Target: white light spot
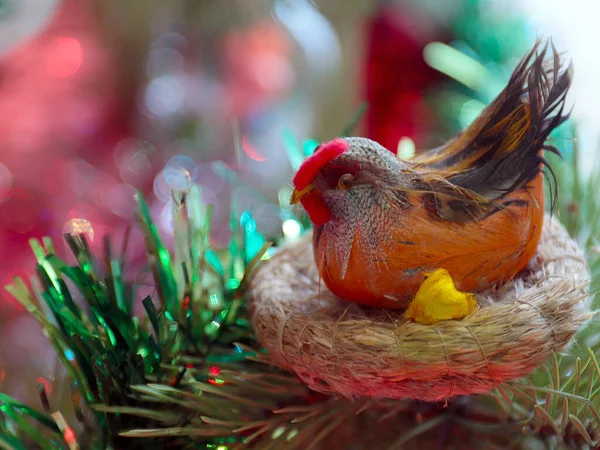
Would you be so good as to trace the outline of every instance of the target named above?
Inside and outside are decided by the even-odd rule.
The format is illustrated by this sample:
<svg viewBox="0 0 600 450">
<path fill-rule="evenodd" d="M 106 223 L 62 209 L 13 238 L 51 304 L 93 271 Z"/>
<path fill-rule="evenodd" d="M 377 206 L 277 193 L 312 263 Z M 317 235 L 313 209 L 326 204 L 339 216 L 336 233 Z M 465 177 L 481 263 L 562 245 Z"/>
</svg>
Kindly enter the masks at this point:
<svg viewBox="0 0 600 450">
<path fill-rule="evenodd" d="M 405 160 L 409 160 L 413 158 L 416 150 L 415 145 L 412 139 L 408 137 L 404 137 L 399 140 L 398 144 L 397 153 L 398 157 Z"/>
<path fill-rule="evenodd" d="M 153 191 L 157 198 L 164 202 L 170 201 L 171 197 L 171 189 L 167 182 L 165 178 L 164 173 L 161 172 L 155 177 L 153 185 Z"/>
<path fill-rule="evenodd" d="M 471 124 L 481 113 L 485 107 L 483 103 L 477 100 L 471 99 L 468 100 L 462 105 L 459 117 L 460 122 L 462 127 L 465 128 Z"/>
<path fill-rule="evenodd" d="M 301 225 L 296 220 L 292 219 L 288 219 L 283 222 L 282 226 L 283 232 L 285 236 L 288 240 L 295 240 L 299 237 L 302 230 Z"/>
<path fill-rule="evenodd" d="M 183 155 L 179 155 L 171 158 L 164 167 L 163 174 L 166 182 L 173 190 L 182 191 L 187 191 L 191 185 L 195 180 L 197 176 L 197 167 L 194 161 L 188 157 Z"/>
<path fill-rule="evenodd" d="M 63 228 L 63 232 L 73 235 L 82 234 L 86 234 L 89 238 L 92 242 L 94 238 L 94 232 L 93 228 L 91 224 L 88 220 L 81 218 L 73 218 L 68 221 Z"/>
<path fill-rule="evenodd" d="M 183 84 L 179 76 L 165 75 L 153 79 L 149 84 L 146 90 L 145 99 L 147 107 L 151 112 L 160 117 L 166 117 L 179 111 L 183 104 L 185 94 Z"/>
<path fill-rule="evenodd" d="M 289 31 L 305 54 L 308 62 L 309 72 L 322 76 L 329 75 L 340 66 L 342 58 L 341 45 L 338 37 L 331 23 L 322 15 L 311 1 L 298 0 L 291 2 L 276 2 L 274 8 L 274 15 Z"/>
<path fill-rule="evenodd" d="M 161 227 L 168 235 L 173 235 L 174 231 L 173 216 L 173 205 L 172 201 L 170 201 L 164 205 L 160 212 L 159 221 Z"/>
</svg>

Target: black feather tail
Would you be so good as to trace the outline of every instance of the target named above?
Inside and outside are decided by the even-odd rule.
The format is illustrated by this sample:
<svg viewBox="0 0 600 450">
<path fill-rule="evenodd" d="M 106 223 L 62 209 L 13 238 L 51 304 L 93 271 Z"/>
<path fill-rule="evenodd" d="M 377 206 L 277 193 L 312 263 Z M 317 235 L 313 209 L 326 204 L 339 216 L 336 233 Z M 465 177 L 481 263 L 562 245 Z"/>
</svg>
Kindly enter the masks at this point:
<svg viewBox="0 0 600 450">
<path fill-rule="evenodd" d="M 441 148 L 414 159 L 418 168 L 427 172 L 444 174 L 444 178 L 453 185 L 476 194 L 482 200 L 493 202 L 514 191 L 522 188 L 535 178 L 540 172 L 547 168 L 546 176 L 554 186 L 552 202 L 556 201 L 556 176 L 542 154 L 544 150 L 560 155 L 559 149 L 546 143 L 551 132 L 568 118 L 569 114 L 565 112 L 565 99 L 571 82 L 570 67 L 564 68 L 560 57 L 553 44 L 546 42 L 543 46 L 539 40 L 532 49 L 521 61 L 514 71 L 506 87 L 498 96 L 464 132 Z"/>
</svg>

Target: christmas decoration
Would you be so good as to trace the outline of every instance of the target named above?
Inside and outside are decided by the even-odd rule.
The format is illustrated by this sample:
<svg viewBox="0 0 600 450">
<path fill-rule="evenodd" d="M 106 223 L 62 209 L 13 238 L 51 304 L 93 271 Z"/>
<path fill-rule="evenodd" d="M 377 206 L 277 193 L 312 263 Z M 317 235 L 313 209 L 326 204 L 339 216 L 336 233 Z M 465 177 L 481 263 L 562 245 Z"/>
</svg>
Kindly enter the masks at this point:
<svg viewBox="0 0 600 450">
<path fill-rule="evenodd" d="M 0 260 L 0 278 L 4 285 L 12 276 L 28 273 L 34 261 L 26 250 L 29 238 L 47 235 L 60 236 L 63 226 L 72 220 L 86 219 L 98 234 L 124 226 L 125 219 L 135 207 L 132 197 L 135 190 L 130 183 L 141 189 L 150 187 L 147 173 L 138 172 L 135 180 L 118 174 L 123 165 L 134 166 L 136 157 L 125 158 L 134 151 L 122 145 L 120 155 L 112 155 L 115 148 L 131 131 L 131 115 L 135 105 L 136 92 L 131 85 L 139 82 L 135 73 L 122 73 L 141 56 L 124 40 L 113 46 L 115 29 L 107 30 L 108 20 L 92 0 L 63 0 L 40 32 L 2 54 L 1 72 L 2 76 L 0 114 L 0 246 L 5 257 Z M 15 2 L 17 17 L 7 16 L 2 23 L 22 19 L 20 13 L 35 8 L 48 12 L 51 1 L 46 0 L 39 2 Z M 2 317 L 15 316 L 14 302 L 5 295 L 0 295 L 0 309 Z M 121 63 L 121 48 L 130 50 L 126 63 Z M 146 157 L 137 153 L 138 160 Z"/>
<path fill-rule="evenodd" d="M 458 0 L 450 2 L 393 0 L 379 2 L 373 17 L 367 20 L 364 95 L 368 102 L 365 135 L 393 151 L 401 140 L 409 139 L 420 148 L 435 147 L 441 144 L 444 138 L 465 128 L 502 89 L 515 63 L 528 49 L 537 32 L 510 3 L 478 0 Z"/>
<path fill-rule="evenodd" d="M 278 360 L 276 349 L 268 357 L 261 349 L 250 346 L 253 339 L 244 302 L 251 277 L 260 261 L 269 255 L 250 215 L 232 222 L 234 237 L 227 250 L 216 251 L 207 246 L 211 210 L 203 207 L 196 186 L 185 197 L 177 196 L 174 223 L 177 253 L 168 252 L 159 239 L 144 202 L 140 200 L 140 224 L 145 235 L 150 269 L 158 290 L 144 301 L 145 315 L 133 318 L 133 288 L 123 264 L 123 250 L 115 252 L 106 240 L 104 259 L 91 256 L 85 236 L 65 236 L 79 261 L 75 267 L 58 258 L 50 240 L 32 244 L 38 259 L 39 282 L 33 279 L 31 292 L 20 278 L 8 288 L 40 322 L 73 380 L 71 398 L 78 422 L 69 424 L 46 396 L 46 386 L 40 385 L 44 414 L 5 396 L 0 397 L 0 443 L 7 448 L 73 449 L 136 448 L 271 448 L 418 448 L 444 440 L 464 444 L 463 448 L 529 448 L 533 445 L 580 449 L 598 442 L 600 367 L 595 355 L 597 343 L 593 325 L 579 334 L 579 345 L 562 354 L 552 353 L 549 362 L 523 380 L 502 383 L 486 395 L 458 398 L 443 405 L 360 397 L 353 401 L 312 394 L 297 378 L 264 364 Z M 526 348 L 537 365 L 555 338 L 567 340 L 578 325 L 568 323 L 569 312 L 574 313 L 585 293 L 575 289 L 587 279 L 581 253 L 554 218 L 546 221 L 541 253 L 529 275 L 536 285 L 515 283 L 511 287 L 532 300 L 531 305 L 494 303 L 501 311 L 498 318 L 521 317 L 528 332 L 521 339 L 535 339 Z M 280 286 L 288 297 L 274 298 L 278 311 L 298 301 L 303 286 L 318 289 L 312 279 L 288 271 L 302 263 L 317 277 L 310 247 L 304 243 L 301 258 L 285 250 L 265 264 L 254 282 L 255 296 L 261 283 Z M 557 169 L 558 181 L 568 186 L 560 212 L 569 227 L 590 248 L 586 230 L 600 211 L 596 197 L 582 196 L 598 179 L 581 180 L 570 161 Z M 298 329 L 301 339 L 293 343 L 294 357 L 299 364 L 309 342 L 334 352 L 329 364 L 343 363 L 342 356 L 325 340 L 314 339 L 315 317 L 308 317 L 306 325 Z M 388 348 L 403 344 L 390 335 L 377 334 L 382 329 L 369 318 L 372 331 L 361 337 L 366 345 L 384 339 Z M 459 358 L 477 357 L 483 352 L 471 334 L 461 342 Z M 313 308 L 326 312 L 330 296 L 325 289 L 322 296 L 314 290 Z M 410 324 L 429 338 L 442 342 L 434 327 Z M 598 253 L 587 253 L 596 284 L 600 267 Z M 438 363 L 438 373 L 459 366 L 460 359 L 445 359 Z M 294 324 L 291 313 L 271 337 Z M 328 339 L 340 332 L 331 321 L 319 323 L 329 328 Z M 442 328 L 460 325 L 463 333 L 470 331 L 462 322 L 442 322 Z M 276 278 L 268 276 L 270 264 L 286 273 Z M 477 369 L 490 379 L 483 358 Z M 548 277 L 542 290 L 536 288 L 538 277 Z M 384 311 L 388 333 L 396 327 Z M 369 359 L 361 370 L 378 371 Z M 507 349 L 516 343 L 493 341 Z M 567 205 L 580 205 L 580 216 Z M 346 308 L 349 320 L 355 312 L 345 303 Z M 287 253 L 292 264 L 280 264 Z M 558 293 L 546 306 L 546 295 Z M 478 311 L 464 319 L 474 320 Z M 468 353 L 461 345 L 469 341 Z M 497 327 L 510 328 L 506 321 Z"/>
<path fill-rule="evenodd" d="M 446 269 L 436 269 L 433 273 L 424 273 L 424 280 L 405 312 L 404 317 L 421 324 L 432 325 L 444 320 L 461 319 L 465 317 L 475 309 L 476 305 L 476 300 L 473 294 L 466 292 L 461 292 L 456 289 L 454 282 Z"/>
<path fill-rule="evenodd" d="M 310 114 L 305 111 L 291 119 L 251 105 L 258 98 L 249 93 L 226 102 L 228 87 L 251 86 L 267 89 L 271 101 L 287 92 L 288 68 L 273 81 L 273 69 L 285 67 L 290 46 L 282 44 L 285 34 L 261 24 L 277 42 L 262 45 L 250 29 L 221 42 L 233 70 L 221 85 L 217 70 L 187 62 L 187 54 L 197 51 L 195 40 L 167 32 L 154 42 L 148 56 L 148 84 L 140 97 L 144 113 L 154 118 L 149 129 L 167 143 L 181 135 L 213 154 L 227 148 L 224 162 L 195 164 L 193 151 L 181 151 L 182 141 L 168 147 L 166 170 L 154 179 L 154 189 L 162 204 L 147 205 L 138 194 L 139 225 L 124 234 L 111 227 L 110 238 L 90 215 L 70 215 L 66 223 L 44 225 L 54 238 L 30 241 L 38 263 L 35 277 L 28 280 L 14 279 L 8 289 L 40 323 L 68 375 L 67 390 L 39 378 L 39 402 L 22 402 L 0 393 L 0 449 L 242 449 L 474 449 L 593 449 L 600 443 L 600 371 L 597 320 L 579 330 L 575 344 L 556 353 L 588 316 L 585 285 L 589 277 L 581 248 L 592 274 L 591 293 L 600 289 L 600 258 L 596 238 L 600 204 L 593 194 L 600 182 L 600 170 L 587 180 L 578 173 L 576 140 L 555 140 L 567 161 L 553 166 L 562 193 L 553 217 L 545 219 L 538 252 L 530 266 L 502 291 L 477 296 L 478 308 L 460 321 L 444 321 L 432 326 L 406 321 L 399 311 L 377 310 L 383 317 L 363 315 L 375 311 L 334 298 L 322 284 L 309 305 L 304 304 L 302 287 L 319 288 L 308 235 L 300 237 L 311 223 L 287 205 L 291 188 L 280 189 L 285 170 L 266 170 L 264 164 L 276 158 L 296 169 L 318 144 L 313 139 L 298 143 L 295 136 L 305 136 Z M 451 122 L 450 130 L 465 127 L 503 87 L 509 74 L 506 64 L 523 43 L 517 26 L 499 27 L 485 1 L 464 0 L 469 6 L 455 23 L 453 46 L 423 41 L 427 64 L 450 76 L 471 75 L 472 91 L 451 81 L 424 115 L 420 97 L 406 96 L 421 122 L 404 127 L 381 122 L 390 149 L 396 149 L 399 127 L 417 138 L 434 137 L 429 119 L 440 116 Z M 417 361 L 416 371 L 434 363 L 433 377 L 415 386 L 446 400 L 430 402 L 373 397 L 383 372 L 380 358 L 385 352 Z M 222 29 L 226 20 L 216 14 L 221 2 L 183 2 L 178 15 L 160 14 L 153 28 L 169 16 L 178 26 L 196 14 L 206 26 L 192 26 L 210 51 L 216 29 Z M 338 347 L 348 337 L 368 350 L 362 365 L 349 372 L 350 383 L 356 383 L 354 371 L 370 380 L 352 400 L 309 390 L 304 381 L 325 393 L 345 382 L 336 370 L 358 360 Z M 149 172 L 151 157 L 146 142 L 118 137 L 115 159 L 126 182 Z M 265 233 L 266 208 L 239 199 L 250 191 L 245 164 L 277 185 L 278 197 L 267 205 L 282 227 Z M 279 2 L 275 16 L 320 51 L 325 47 L 312 16 L 295 14 L 304 2 Z M 53 177 L 74 179 L 77 194 L 105 192 L 80 164 Z M 238 108 L 250 115 L 234 133 L 237 161 L 233 161 L 229 121 L 222 127 L 213 112 Z M 268 130 L 274 135 L 273 117 L 298 125 L 284 136 L 286 151 L 257 139 Z M 497 306 L 496 338 L 485 340 L 479 327 Z M 141 265 L 132 263 L 136 232 L 143 237 L 148 253 Z M 455 282 L 443 277 L 421 286 L 429 296 Z M 333 357 L 312 372 L 316 349 Z M 65 255 L 55 235 L 62 230 L 74 255 Z M 84 61 L 72 80 L 85 72 L 90 54 L 83 39 Z M 331 312 L 330 301 L 340 308 L 340 323 L 324 316 Z M 318 53 L 314 70 L 334 64 Z M 236 60 L 245 38 L 253 53 Z M 25 253 L 1 244 L 4 252 L 23 259 Z M 461 386 L 473 393 L 473 384 L 482 395 L 457 396 Z M 240 2 L 237 14 L 247 18 L 250 3 Z M 0 164 L 0 191 L 10 181 Z M 434 87 L 439 76 L 431 71 L 425 88 Z M 385 114 L 386 98 L 379 93 L 378 113 Z M 176 62 L 170 71 L 161 72 L 164 59 Z M 231 209 L 227 182 L 236 186 Z M 201 89 L 188 91 L 191 81 L 201 79 Z M 411 346 L 418 341 L 431 343 L 432 350 Z M 284 302 L 267 295 L 276 287 Z M 297 327 L 297 342 L 284 340 Z M 71 41 L 60 41 L 59 48 L 74 49 Z M 255 71 L 248 66 L 259 60 L 266 63 Z M 297 248 L 277 247 L 301 239 Z M 189 112 L 194 108 L 201 110 L 201 122 Z M 562 127 L 561 136 L 572 137 L 571 128 Z M 301 379 L 278 365 L 299 370 Z M 109 204 L 122 214 L 122 201 Z M 111 119 L 125 124 L 121 111 Z M 409 328 L 415 340 L 401 338 Z M 121 25 L 124 17 L 143 16 L 115 14 Z M 40 196 L 33 192 L 21 205 Z M 72 207 L 60 196 L 61 208 Z M 258 326 L 255 332 L 249 321 L 251 315 Z M 305 13 L 316 6 L 305 1 Z M 578 244 L 569 239 L 559 220 Z M 461 291 L 452 291 L 460 303 Z"/>
<path fill-rule="evenodd" d="M 432 41 L 446 40 L 450 34 L 444 31 L 423 14 L 417 14 L 406 8 L 400 8 L 390 2 L 380 7 L 368 21 L 366 34 L 367 46 L 364 71 L 365 85 L 364 96 L 369 105 L 365 115 L 366 135 L 388 149 L 395 149 L 402 138 L 409 138 L 421 145 L 428 144 L 427 137 L 434 131 L 437 112 L 425 100 L 429 91 L 435 88 L 443 79 L 443 75 L 428 65 L 423 57 L 424 48 Z"/>
<path fill-rule="evenodd" d="M 562 350 L 590 314 L 586 301 L 589 276 L 582 253 L 555 219 L 548 217 L 537 253 L 526 273 L 496 291 L 489 291 L 476 295 L 479 308 L 460 321 L 445 321 L 433 326 L 406 321 L 401 311 L 362 308 L 334 295 L 322 285 L 314 261 L 309 239 L 284 250 L 263 265 L 256 277 L 251 292 L 251 317 L 258 337 L 278 366 L 293 370 L 312 390 L 349 397 L 368 396 L 391 398 L 414 398 L 430 401 L 444 400 L 453 396 L 486 392 L 503 381 L 519 378 L 529 373 L 550 356 L 551 352 Z M 440 314 L 432 319 L 439 322 Z M 426 300 L 441 301 L 436 297 Z"/>
<path fill-rule="evenodd" d="M 526 266 L 535 251 L 542 228 L 544 197 L 542 148 L 557 153 L 557 148 L 544 144 L 550 132 L 566 120 L 563 103 L 570 83 L 568 72 L 562 71 L 558 53 L 553 50 L 551 66 L 544 66 L 548 45 L 539 52 L 537 44 L 516 68 L 506 88 L 464 132 L 444 146 L 421 154 L 412 160 L 402 160 L 377 143 L 364 138 L 337 139 L 321 145 L 302 165 L 295 176 L 292 203 L 301 201 L 315 226 L 314 243 L 315 260 L 323 281 L 332 292 L 345 299 L 372 306 L 403 308 L 412 300 L 427 273 L 441 267 L 448 270 L 459 290 L 480 290 L 511 279 Z"/>
</svg>

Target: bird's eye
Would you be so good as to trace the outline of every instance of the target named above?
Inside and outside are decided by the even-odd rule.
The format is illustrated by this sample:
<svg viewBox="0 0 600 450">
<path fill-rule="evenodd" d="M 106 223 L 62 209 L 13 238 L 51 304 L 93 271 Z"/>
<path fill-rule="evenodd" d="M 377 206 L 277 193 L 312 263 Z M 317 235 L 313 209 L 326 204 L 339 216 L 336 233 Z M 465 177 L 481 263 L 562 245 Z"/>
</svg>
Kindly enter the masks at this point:
<svg viewBox="0 0 600 450">
<path fill-rule="evenodd" d="M 353 186 L 354 180 L 354 176 L 351 174 L 344 174 L 339 178 L 338 183 L 337 185 L 340 190 L 346 190 Z"/>
</svg>

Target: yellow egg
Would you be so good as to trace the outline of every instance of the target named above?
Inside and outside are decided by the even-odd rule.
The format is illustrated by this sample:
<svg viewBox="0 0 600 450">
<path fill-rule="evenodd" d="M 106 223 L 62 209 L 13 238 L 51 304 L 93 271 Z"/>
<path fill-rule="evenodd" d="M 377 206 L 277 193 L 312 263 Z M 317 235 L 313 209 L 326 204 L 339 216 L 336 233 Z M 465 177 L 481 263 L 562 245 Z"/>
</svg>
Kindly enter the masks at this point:
<svg viewBox="0 0 600 450">
<path fill-rule="evenodd" d="M 476 306 L 476 301 L 473 294 L 461 292 L 457 290 L 451 277 L 447 270 L 443 269 L 437 269 L 434 272 L 427 274 L 417 293 L 404 314 L 405 318 L 410 319 L 418 323 L 426 325 L 432 325 L 441 321 L 462 319 L 473 311 Z"/>
</svg>

